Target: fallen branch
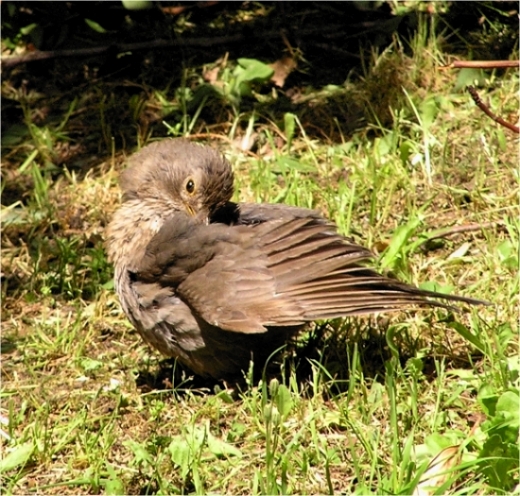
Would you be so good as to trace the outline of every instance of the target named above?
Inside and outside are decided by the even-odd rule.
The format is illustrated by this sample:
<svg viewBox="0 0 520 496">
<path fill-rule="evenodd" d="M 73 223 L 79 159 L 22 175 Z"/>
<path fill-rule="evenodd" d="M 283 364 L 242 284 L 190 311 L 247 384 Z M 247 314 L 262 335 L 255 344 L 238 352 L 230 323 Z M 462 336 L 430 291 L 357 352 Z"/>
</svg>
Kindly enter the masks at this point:
<svg viewBox="0 0 520 496">
<path fill-rule="evenodd" d="M 478 223 L 459 225 L 453 226 L 449 228 L 439 231 L 432 233 L 429 237 L 424 240 L 424 243 L 430 241 L 437 239 L 442 239 L 451 237 L 463 233 L 479 231 L 496 227 L 503 224 L 499 222 L 488 222 L 486 223 Z"/>
<path fill-rule="evenodd" d="M 434 230 L 427 233 L 425 237 L 418 242 L 415 248 L 425 252 L 429 251 L 429 245 L 432 241 L 454 237 L 461 234 L 472 232 L 483 231 L 487 229 L 502 228 L 504 227 L 504 223 L 499 221 L 494 222 L 476 223 L 457 225 L 451 227 Z"/>
<path fill-rule="evenodd" d="M 115 45 L 109 45 L 79 49 L 40 51 L 31 52 L 20 56 L 2 57 L 1 64 L 2 69 L 8 69 L 26 63 L 57 58 L 84 57 L 99 55 L 111 51 L 118 53 L 122 53 L 134 50 L 139 50 L 155 48 L 192 47 L 209 47 L 220 44 L 241 42 L 244 38 L 242 34 L 232 36 L 208 38 L 195 38 L 187 40 L 165 40 L 161 39 L 143 42 Z"/>
<path fill-rule="evenodd" d="M 520 61 L 518 60 L 508 61 L 510 60 L 494 60 L 492 61 L 455 61 L 445 66 L 440 67 L 441 70 L 456 68 L 454 69 L 467 68 L 495 69 L 506 68 L 519 67 Z"/>
<path fill-rule="evenodd" d="M 510 130 L 520 135 L 520 128 L 506 121 L 502 118 L 494 114 L 489 108 L 481 99 L 476 90 L 474 86 L 467 86 L 468 91 L 472 97 L 476 105 L 489 117 L 496 122 Z"/>
<path fill-rule="evenodd" d="M 110 51 L 117 53 L 156 48 L 184 48 L 197 47 L 204 48 L 242 42 L 246 40 L 250 42 L 256 38 L 264 40 L 281 37 L 283 39 L 283 31 L 275 31 L 267 32 L 263 31 L 261 36 L 254 36 L 250 33 L 225 36 L 211 36 L 200 38 L 193 38 L 170 40 L 160 39 L 142 42 L 123 44 L 117 44 L 94 47 L 63 50 L 36 51 L 17 56 L 2 57 L 1 64 L 2 69 L 8 69 L 22 64 L 51 59 L 76 57 L 76 58 L 100 55 Z M 345 25 L 339 25 L 330 28 L 325 35 L 318 26 L 298 31 L 298 36 L 320 35 L 328 38 L 345 34 Z"/>
</svg>

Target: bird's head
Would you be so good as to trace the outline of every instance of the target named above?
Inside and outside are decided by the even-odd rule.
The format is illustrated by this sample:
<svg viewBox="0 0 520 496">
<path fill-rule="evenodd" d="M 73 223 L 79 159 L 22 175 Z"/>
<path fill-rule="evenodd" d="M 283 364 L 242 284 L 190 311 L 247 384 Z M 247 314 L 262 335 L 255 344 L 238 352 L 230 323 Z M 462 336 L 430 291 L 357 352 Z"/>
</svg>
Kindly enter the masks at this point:
<svg viewBox="0 0 520 496">
<path fill-rule="evenodd" d="M 158 142 L 151 143 L 129 158 L 129 167 L 121 174 L 120 181 L 124 201 L 139 200 L 145 202 L 151 201 L 163 204 L 173 210 L 183 211 L 205 223 L 211 212 L 230 200 L 233 193 L 233 174 L 230 164 L 214 149 L 192 143 L 185 139 L 168 139 Z"/>
</svg>

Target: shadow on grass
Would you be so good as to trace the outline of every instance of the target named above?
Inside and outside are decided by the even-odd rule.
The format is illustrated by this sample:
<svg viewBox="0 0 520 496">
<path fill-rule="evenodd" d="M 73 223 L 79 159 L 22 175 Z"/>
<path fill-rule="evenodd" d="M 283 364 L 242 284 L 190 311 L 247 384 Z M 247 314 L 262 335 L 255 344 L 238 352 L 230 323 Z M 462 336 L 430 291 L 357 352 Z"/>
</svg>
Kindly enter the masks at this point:
<svg viewBox="0 0 520 496">
<path fill-rule="evenodd" d="M 431 382 L 437 378 L 436 362 L 440 359 L 435 347 L 428 351 L 426 340 L 408 337 L 405 325 L 397 327 L 397 335 L 392 350 L 388 343 L 388 332 L 395 331 L 396 327 L 385 319 L 376 324 L 370 321 L 349 319 L 344 321 L 339 320 L 328 323 L 316 324 L 312 330 L 302 334 L 296 342 L 290 343 L 267 364 L 255 364 L 248 378 L 232 383 L 197 376 L 173 358 L 162 360 L 155 370 L 140 370 L 135 383 L 143 394 L 160 393 L 182 397 L 187 394 L 206 395 L 216 394 L 227 388 L 235 399 L 239 399 L 239 393 L 259 384 L 264 379 L 269 383 L 272 379 L 276 379 L 288 386 L 295 378 L 300 394 L 309 397 L 315 395 L 316 374 L 319 374 L 318 383 L 327 385 L 323 390 L 326 396 L 345 393 L 349 387 L 349 380 L 352 373 L 384 384 L 388 361 L 395 355 L 404 371 L 408 362 L 419 355 L 422 368 L 421 373 L 425 381 Z M 448 368 L 472 368 L 483 355 L 477 351 L 470 353 L 465 346 L 459 353 L 443 357 Z M 454 317 L 449 315 L 448 320 Z"/>
</svg>

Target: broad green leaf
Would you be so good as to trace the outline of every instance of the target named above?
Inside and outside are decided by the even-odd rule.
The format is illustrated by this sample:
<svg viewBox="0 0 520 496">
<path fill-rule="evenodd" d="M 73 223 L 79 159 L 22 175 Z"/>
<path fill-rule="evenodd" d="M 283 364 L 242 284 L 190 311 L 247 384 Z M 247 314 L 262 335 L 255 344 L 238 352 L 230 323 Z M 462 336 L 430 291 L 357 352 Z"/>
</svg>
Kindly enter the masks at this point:
<svg viewBox="0 0 520 496">
<path fill-rule="evenodd" d="M 482 470 L 488 479 L 491 486 L 508 491 L 514 486 L 515 482 L 514 474 L 518 472 L 519 462 L 519 450 L 517 444 L 505 443 L 499 435 L 493 434 L 486 441 L 480 453 L 479 458 L 482 459 Z"/>
<path fill-rule="evenodd" d="M 242 423 L 238 422 L 233 422 L 232 426 L 231 424 L 231 429 L 228 434 L 228 439 L 231 440 L 235 440 L 242 437 L 246 431 L 247 429 L 246 425 Z"/>
<path fill-rule="evenodd" d="M 105 495 L 115 496 L 128 494 L 121 479 L 117 478 L 111 478 L 106 480 L 105 485 Z"/>
<path fill-rule="evenodd" d="M 288 172 L 292 170 L 302 172 L 311 172 L 315 171 L 315 167 L 311 165 L 305 164 L 293 158 L 286 156 L 278 156 L 276 159 L 273 169 L 272 167 L 273 172 L 284 173 Z"/>
<path fill-rule="evenodd" d="M 125 9 L 137 11 L 138 10 L 144 10 L 149 9 L 153 7 L 153 2 L 149 0 L 122 0 L 122 4 Z"/>
<path fill-rule="evenodd" d="M 425 445 L 427 446 L 430 455 L 435 455 L 445 449 L 453 445 L 458 443 L 460 441 L 457 437 L 453 432 L 447 432 L 446 434 L 436 433 L 430 435 L 426 437 L 425 441 Z"/>
<path fill-rule="evenodd" d="M 496 410 L 496 405 L 498 400 L 498 396 L 495 391 L 493 387 L 489 385 L 485 385 L 479 390 L 477 398 L 485 414 L 489 417 L 494 417 Z"/>
<path fill-rule="evenodd" d="M 115 470 L 110 464 L 106 462 L 105 464 L 107 471 L 109 477 L 104 481 L 105 494 L 113 496 L 128 494 L 122 481 L 118 476 Z"/>
<path fill-rule="evenodd" d="M 18 144 L 23 140 L 26 139 L 29 134 L 29 131 L 26 125 L 22 124 L 14 124 L 5 130 L 2 136 L 2 146 L 7 148 L 12 147 Z M 38 153 L 36 150 L 36 154 Z"/>
<path fill-rule="evenodd" d="M 234 446 L 219 439 L 212 435 L 213 434 L 208 433 L 208 447 L 211 453 L 219 457 L 222 456 L 234 456 L 241 457 L 242 455 L 240 450 Z"/>
<path fill-rule="evenodd" d="M 139 443 L 131 440 L 122 443 L 131 450 L 134 455 L 135 460 L 133 461 L 138 465 L 144 462 L 151 464 L 153 460 L 150 454 L 147 450 L 146 447 Z"/>
<path fill-rule="evenodd" d="M 37 23 L 34 23 L 30 24 L 21 28 L 20 29 L 20 33 L 24 35 L 27 35 L 31 33 L 38 25 Z"/>
<path fill-rule="evenodd" d="M 509 414 L 517 426 L 519 422 L 520 410 L 520 398 L 518 392 L 507 391 L 499 397 L 497 402 L 496 407 L 497 412 L 503 412 Z"/>
<path fill-rule="evenodd" d="M 403 142 L 402 142 L 399 148 L 400 157 L 402 162 L 404 166 L 408 165 L 409 159 L 412 154 L 415 150 L 416 146 L 413 142 L 407 140 Z"/>
<path fill-rule="evenodd" d="M 217 397 L 225 403 L 229 404 L 233 404 L 234 400 L 230 393 L 226 390 L 222 390 L 217 386 L 215 386 L 215 392 L 214 390 L 216 397 Z"/>
<path fill-rule="evenodd" d="M 84 357 L 80 359 L 80 365 L 84 371 L 93 371 L 98 369 L 102 367 L 103 366 L 103 362 L 88 357 Z"/>
<path fill-rule="evenodd" d="M 486 423 L 488 427 L 489 432 L 495 434 L 499 435 L 502 440 L 505 444 L 517 444 L 520 424 L 519 412 L 520 406 L 520 400 L 518 392 L 506 391 L 497 399 L 495 416 Z"/>
<path fill-rule="evenodd" d="M 430 97 L 423 101 L 419 106 L 419 113 L 421 121 L 423 128 L 428 129 L 434 121 L 438 113 L 439 109 L 438 105 L 433 97 Z"/>
<path fill-rule="evenodd" d="M 502 264 L 506 267 L 510 269 L 514 269 L 518 267 L 518 252 L 513 245 L 510 239 L 506 239 L 497 247 L 497 251 Z"/>
<path fill-rule="evenodd" d="M 389 132 L 382 137 L 375 138 L 374 145 L 374 151 L 376 151 L 379 158 L 381 158 L 386 156 L 393 151 L 394 147 L 394 137 L 393 133 Z"/>
<path fill-rule="evenodd" d="M 255 59 L 240 58 L 237 62 L 243 70 L 237 72 L 237 78 L 239 83 L 244 82 L 261 81 L 268 81 L 274 73 L 273 69 L 267 65 Z"/>
<path fill-rule="evenodd" d="M 90 19 L 86 18 L 85 17 L 85 22 L 90 28 L 99 33 L 106 33 L 107 31 L 98 23 Z"/>
<path fill-rule="evenodd" d="M 14 469 L 21 466 L 25 465 L 30 458 L 34 450 L 34 444 L 31 442 L 27 442 L 16 447 L 0 460 L 0 474 Z"/>
<path fill-rule="evenodd" d="M 172 461 L 181 468 L 181 470 L 183 477 L 187 475 L 191 467 L 193 460 L 192 452 L 189 445 L 186 440 L 183 436 L 175 436 L 172 440 L 169 446 L 169 450 Z"/>
<path fill-rule="evenodd" d="M 485 84 L 486 80 L 485 72 L 482 69 L 464 68 L 459 71 L 456 83 L 455 84 L 454 91 L 459 91 L 465 89 L 469 85 L 481 86 Z"/>
</svg>

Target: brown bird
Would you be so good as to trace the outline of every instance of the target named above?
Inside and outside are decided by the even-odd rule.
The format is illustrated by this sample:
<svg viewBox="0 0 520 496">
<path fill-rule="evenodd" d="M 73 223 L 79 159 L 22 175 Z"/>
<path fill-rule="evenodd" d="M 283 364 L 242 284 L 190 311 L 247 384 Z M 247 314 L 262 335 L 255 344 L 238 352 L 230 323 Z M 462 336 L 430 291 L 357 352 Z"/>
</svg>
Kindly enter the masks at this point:
<svg viewBox="0 0 520 496">
<path fill-rule="evenodd" d="M 108 228 L 107 251 L 115 267 L 115 286 L 125 313 L 144 340 L 166 355 L 177 358 L 197 374 L 217 379 L 238 380 L 253 360 L 260 365 L 310 321 L 396 310 L 414 306 L 452 307 L 436 299 L 473 304 L 483 303 L 475 299 L 421 290 L 413 286 L 379 274 L 364 264 L 373 257 L 371 252 L 338 234 L 333 224 L 312 210 L 274 204 L 232 203 L 233 175 L 230 164 L 214 150 L 182 139 L 170 139 L 148 145 L 130 158 L 129 166 L 119 178 L 124 200 Z"/>
</svg>

